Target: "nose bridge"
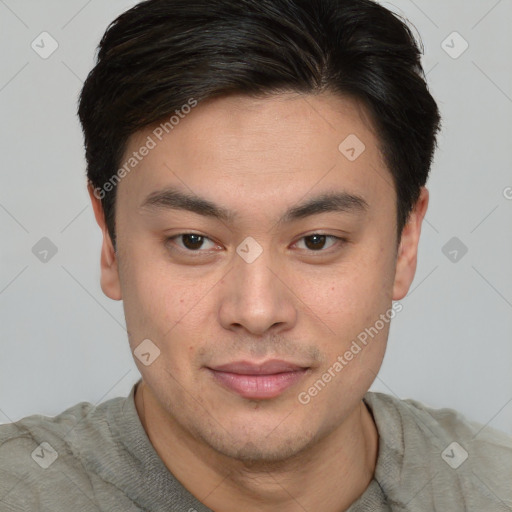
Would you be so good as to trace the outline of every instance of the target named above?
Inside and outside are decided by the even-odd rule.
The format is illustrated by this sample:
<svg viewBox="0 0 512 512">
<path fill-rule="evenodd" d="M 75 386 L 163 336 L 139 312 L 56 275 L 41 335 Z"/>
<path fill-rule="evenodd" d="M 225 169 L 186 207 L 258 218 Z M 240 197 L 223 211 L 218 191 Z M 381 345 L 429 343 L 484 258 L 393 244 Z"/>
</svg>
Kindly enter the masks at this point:
<svg viewBox="0 0 512 512">
<path fill-rule="evenodd" d="M 289 325 L 295 318 L 295 310 L 283 284 L 276 275 L 278 271 L 277 263 L 270 248 L 259 243 L 254 239 L 248 236 L 237 248 L 233 270 L 227 277 L 227 286 L 224 290 L 224 294 L 221 307 L 221 321 L 226 329 L 235 324 L 242 326 L 254 333 L 263 333 L 275 324 Z"/>
<path fill-rule="evenodd" d="M 268 244 L 264 246 L 251 237 L 247 237 L 236 249 L 238 258 L 235 263 L 234 273 L 237 286 L 237 292 L 241 293 L 241 297 L 247 298 L 256 297 L 260 300 L 275 300 L 275 295 L 280 291 L 276 289 L 275 282 L 275 270 L 271 271 L 273 264 L 275 267 L 276 260 L 272 258 L 272 252 Z"/>
</svg>

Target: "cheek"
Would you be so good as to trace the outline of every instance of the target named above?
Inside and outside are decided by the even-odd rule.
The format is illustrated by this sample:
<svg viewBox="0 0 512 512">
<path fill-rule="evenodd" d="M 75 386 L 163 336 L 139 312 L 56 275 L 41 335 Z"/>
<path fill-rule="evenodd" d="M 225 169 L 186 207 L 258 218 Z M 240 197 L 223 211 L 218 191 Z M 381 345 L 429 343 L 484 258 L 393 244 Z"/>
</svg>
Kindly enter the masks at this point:
<svg viewBox="0 0 512 512">
<path fill-rule="evenodd" d="M 148 338 L 157 345 L 161 352 L 160 365 L 150 369 L 159 373 L 163 370 L 162 364 L 176 376 L 187 373 L 190 362 L 196 360 L 200 355 L 200 342 L 204 334 L 204 320 L 207 316 L 208 301 L 204 299 L 211 286 L 205 279 L 180 276 L 176 269 L 155 259 L 151 263 L 146 255 L 133 251 L 129 259 L 130 264 L 124 267 L 122 283 L 123 289 L 123 302 L 132 350 L 144 339 Z M 147 372 L 150 367 L 141 369 Z"/>
<path fill-rule="evenodd" d="M 323 350 L 326 356 L 326 370 L 333 366 L 339 357 L 343 358 L 343 371 L 336 372 L 336 382 L 331 389 L 348 389 L 368 385 L 373 381 L 383 359 L 390 325 L 390 317 L 394 316 L 391 309 L 392 303 L 393 271 L 392 259 L 389 254 L 389 248 L 376 244 L 372 247 L 363 248 L 338 271 L 333 273 L 328 281 L 316 280 L 317 286 L 310 289 L 309 296 L 314 298 L 311 308 L 322 322 L 312 317 L 311 331 L 317 333 L 318 343 L 323 345 Z M 381 319 L 381 314 L 387 315 L 387 322 Z"/>
<path fill-rule="evenodd" d="M 188 294 L 184 294 L 187 285 L 181 281 L 175 270 L 165 260 L 161 254 L 155 255 L 153 251 L 128 245 L 124 254 L 121 276 L 121 283 L 125 307 L 133 318 L 138 318 L 144 325 L 158 327 L 168 326 L 168 328 L 178 321 L 186 312 L 189 299 Z M 150 318 L 151 322 L 144 322 Z"/>
<path fill-rule="evenodd" d="M 341 265 L 334 267 L 326 274 L 324 270 L 315 277 L 307 280 L 306 289 L 307 304 L 329 325 L 348 327 L 355 325 L 363 325 L 373 321 L 373 317 L 380 315 L 381 309 L 389 307 L 392 295 L 393 281 L 393 268 L 388 258 L 377 250 L 371 252 L 361 250 L 359 254 Z"/>
<path fill-rule="evenodd" d="M 169 293 L 170 287 L 170 276 L 166 276 L 158 262 L 151 260 L 145 252 L 129 246 L 124 248 L 120 258 L 120 276 L 123 299 L 123 306 L 132 349 L 142 340 L 148 338 L 156 343 L 161 351 L 164 347 L 164 334 L 172 329 L 182 314 L 181 309 L 183 303 L 179 294 Z"/>
</svg>

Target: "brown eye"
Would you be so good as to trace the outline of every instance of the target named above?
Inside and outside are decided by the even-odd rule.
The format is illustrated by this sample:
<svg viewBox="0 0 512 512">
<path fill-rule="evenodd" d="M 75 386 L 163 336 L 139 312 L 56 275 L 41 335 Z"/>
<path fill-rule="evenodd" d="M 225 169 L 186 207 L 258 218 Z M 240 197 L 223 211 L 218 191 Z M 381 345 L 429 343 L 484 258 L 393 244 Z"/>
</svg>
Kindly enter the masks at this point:
<svg viewBox="0 0 512 512">
<path fill-rule="evenodd" d="M 201 252 L 205 252 L 204 243 L 205 245 L 205 241 L 210 241 L 211 244 L 214 245 L 212 241 L 207 237 L 194 233 L 184 233 L 172 237 L 167 239 L 168 242 L 174 243 L 181 249 L 192 252 Z M 182 240 L 181 244 L 173 241 L 180 239 Z M 205 249 L 210 249 L 213 247 L 210 247 Z M 203 249 L 202 251 L 199 249 Z"/>
<path fill-rule="evenodd" d="M 324 247 L 327 237 L 324 235 L 320 235 L 316 234 L 306 237 L 305 238 L 305 244 L 307 248 L 311 250 L 316 250 L 321 249 Z"/>
<path fill-rule="evenodd" d="M 327 249 L 335 245 L 336 241 L 344 241 L 340 238 L 335 236 L 316 233 L 315 234 L 309 235 L 302 238 L 301 241 L 304 240 L 305 242 L 306 249 L 310 251 L 319 252 L 325 249 L 325 244 L 328 239 L 332 239 L 333 243 L 327 247 Z"/>
<path fill-rule="evenodd" d="M 183 245 L 188 249 L 194 250 L 196 249 L 200 249 L 203 244 L 204 238 L 202 236 L 194 234 L 184 234 L 186 235 L 182 235 Z"/>
</svg>

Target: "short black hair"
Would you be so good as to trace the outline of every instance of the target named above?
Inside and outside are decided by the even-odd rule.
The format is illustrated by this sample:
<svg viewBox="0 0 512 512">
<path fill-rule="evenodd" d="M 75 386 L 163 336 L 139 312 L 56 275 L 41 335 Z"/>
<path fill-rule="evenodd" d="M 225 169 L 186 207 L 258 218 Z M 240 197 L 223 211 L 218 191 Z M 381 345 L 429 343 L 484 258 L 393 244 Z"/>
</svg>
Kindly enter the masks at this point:
<svg viewBox="0 0 512 512">
<path fill-rule="evenodd" d="M 360 101 L 368 111 L 376 129 L 381 153 L 392 176 L 397 196 L 397 240 L 401 238 L 402 230 L 429 174 L 441 120 L 437 105 L 428 89 L 421 61 L 422 47 L 402 18 L 371 0 L 145 0 L 122 14 L 109 25 L 98 47 L 96 65 L 88 75 L 80 95 L 78 113 L 84 133 L 88 181 L 101 195 L 106 224 L 115 248 L 115 186 L 104 187 L 118 171 L 130 136 L 142 129 L 166 119 L 190 103 L 234 93 L 256 96 L 293 92 L 311 94 L 331 91 Z"/>
</svg>

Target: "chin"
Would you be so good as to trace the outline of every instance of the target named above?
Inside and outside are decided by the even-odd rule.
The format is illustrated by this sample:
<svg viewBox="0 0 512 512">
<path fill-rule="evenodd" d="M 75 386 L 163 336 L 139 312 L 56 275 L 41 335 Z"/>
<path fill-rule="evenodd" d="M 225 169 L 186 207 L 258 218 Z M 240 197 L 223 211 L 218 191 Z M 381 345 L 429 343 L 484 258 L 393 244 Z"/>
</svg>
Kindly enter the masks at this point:
<svg viewBox="0 0 512 512">
<path fill-rule="evenodd" d="M 226 457 L 237 460 L 248 465 L 274 464 L 280 462 L 289 461 L 309 448 L 314 442 L 314 435 L 305 431 L 303 427 L 300 432 L 287 428 L 281 431 L 276 428 L 269 429 L 268 423 L 259 430 L 257 425 L 253 425 L 250 431 L 245 428 L 228 428 L 224 429 L 217 424 L 214 431 L 210 430 L 197 432 L 203 443 L 209 446 L 218 453 Z"/>
</svg>

